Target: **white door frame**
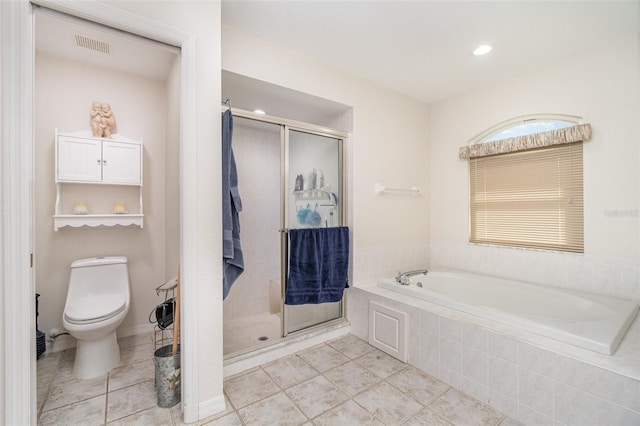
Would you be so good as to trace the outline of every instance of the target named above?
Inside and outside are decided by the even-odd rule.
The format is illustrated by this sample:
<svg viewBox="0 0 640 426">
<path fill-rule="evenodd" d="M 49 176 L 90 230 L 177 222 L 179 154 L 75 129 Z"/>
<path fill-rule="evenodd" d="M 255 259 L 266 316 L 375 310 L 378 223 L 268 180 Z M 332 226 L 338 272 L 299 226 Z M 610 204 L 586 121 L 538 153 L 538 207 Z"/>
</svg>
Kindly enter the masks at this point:
<svg viewBox="0 0 640 426">
<path fill-rule="evenodd" d="M 175 46 L 181 47 L 181 92 L 180 189 L 181 219 L 180 230 L 181 298 L 186 306 L 197 306 L 196 275 L 197 270 L 196 215 L 196 148 L 196 90 L 195 85 L 196 39 L 194 35 L 129 12 L 95 1 L 71 2 L 52 0 L 22 0 L 18 1 L 0 1 L 0 33 L 3 70 L 1 83 L 2 107 L 1 171 L 2 175 L 2 213 L 0 274 L 4 283 L 2 328 L 4 359 L 0 358 L 3 370 L 0 375 L 5 384 L 0 394 L 4 399 L 4 414 L 0 420 L 2 424 L 36 424 L 35 290 L 32 282 L 31 253 L 33 205 L 32 200 L 34 146 L 33 129 L 34 61 L 33 10 L 32 3 Z M 181 310 L 182 399 L 184 422 L 198 421 L 198 405 L 197 318 L 195 310 Z"/>
</svg>

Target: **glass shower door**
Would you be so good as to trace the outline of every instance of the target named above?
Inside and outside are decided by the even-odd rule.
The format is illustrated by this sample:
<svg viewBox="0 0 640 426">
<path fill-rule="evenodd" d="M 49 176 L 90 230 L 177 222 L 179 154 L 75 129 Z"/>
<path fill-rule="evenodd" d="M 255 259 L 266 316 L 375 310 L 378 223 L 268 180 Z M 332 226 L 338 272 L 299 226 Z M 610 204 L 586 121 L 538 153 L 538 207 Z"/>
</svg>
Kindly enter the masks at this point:
<svg viewBox="0 0 640 426">
<path fill-rule="evenodd" d="M 284 175 L 284 191 L 286 195 L 285 212 L 283 216 L 283 229 L 294 229 L 343 226 L 347 222 L 344 214 L 343 185 L 343 140 L 334 137 L 286 128 L 284 163 L 288 165 Z M 294 305 L 284 305 L 285 320 L 284 325 L 284 335 L 342 317 L 342 301 L 333 303 Z M 287 276 L 287 243 L 286 236 L 283 242 L 283 277 Z"/>
<path fill-rule="evenodd" d="M 237 354 L 278 341 L 282 336 L 281 265 L 280 245 L 281 213 L 283 201 L 281 179 L 283 166 L 281 162 L 283 141 L 281 125 L 234 116 L 233 144 L 243 209 L 239 216 L 245 270 L 236 281 L 224 302 L 224 356 Z"/>
</svg>

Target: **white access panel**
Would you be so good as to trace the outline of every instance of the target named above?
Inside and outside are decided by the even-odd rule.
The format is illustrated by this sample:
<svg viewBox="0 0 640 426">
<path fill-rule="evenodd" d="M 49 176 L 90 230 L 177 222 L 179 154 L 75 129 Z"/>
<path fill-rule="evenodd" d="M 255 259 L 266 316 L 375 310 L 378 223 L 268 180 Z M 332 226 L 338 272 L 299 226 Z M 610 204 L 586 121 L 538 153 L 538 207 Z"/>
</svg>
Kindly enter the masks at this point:
<svg viewBox="0 0 640 426">
<path fill-rule="evenodd" d="M 384 306 L 374 302 L 370 302 L 369 307 L 369 344 L 402 361 L 407 363 L 407 344 L 406 313 Z"/>
</svg>

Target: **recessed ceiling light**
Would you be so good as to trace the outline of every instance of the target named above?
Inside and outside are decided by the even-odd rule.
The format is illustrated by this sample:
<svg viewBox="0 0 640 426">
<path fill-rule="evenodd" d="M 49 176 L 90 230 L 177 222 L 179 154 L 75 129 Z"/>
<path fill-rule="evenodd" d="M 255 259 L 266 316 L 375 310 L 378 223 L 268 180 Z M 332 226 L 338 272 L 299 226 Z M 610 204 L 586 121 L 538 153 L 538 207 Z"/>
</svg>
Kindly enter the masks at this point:
<svg viewBox="0 0 640 426">
<path fill-rule="evenodd" d="M 258 109 L 257 109 L 253 111 L 255 114 L 264 115 L 266 114 L 265 111 Z"/>
<path fill-rule="evenodd" d="M 475 56 L 479 56 L 484 55 L 490 52 L 493 48 L 492 46 L 487 44 L 485 44 L 478 46 L 473 52 L 473 53 Z"/>
</svg>

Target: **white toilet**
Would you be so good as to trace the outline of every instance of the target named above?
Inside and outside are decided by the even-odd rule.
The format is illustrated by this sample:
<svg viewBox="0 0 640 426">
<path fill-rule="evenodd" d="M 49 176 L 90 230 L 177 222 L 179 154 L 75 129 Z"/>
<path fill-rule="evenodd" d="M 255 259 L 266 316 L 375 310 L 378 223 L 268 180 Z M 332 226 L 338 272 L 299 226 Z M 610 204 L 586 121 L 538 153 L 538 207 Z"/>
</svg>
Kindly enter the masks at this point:
<svg viewBox="0 0 640 426">
<path fill-rule="evenodd" d="M 78 379 L 89 379 L 103 375 L 120 363 L 120 353 L 115 331 L 125 318 L 130 306 L 130 284 L 126 257 L 114 256 L 82 259 L 76 260 L 72 263 L 66 302 L 63 314 L 63 325 L 70 335 L 77 339 L 76 353 L 73 372 Z"/>
</svg>

